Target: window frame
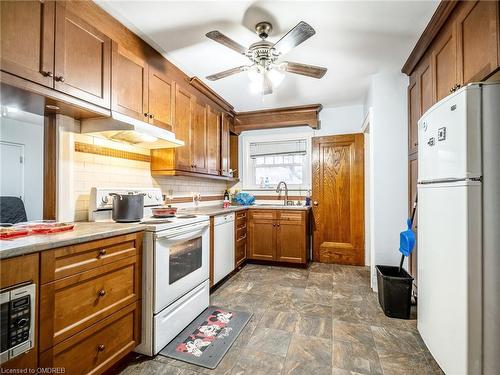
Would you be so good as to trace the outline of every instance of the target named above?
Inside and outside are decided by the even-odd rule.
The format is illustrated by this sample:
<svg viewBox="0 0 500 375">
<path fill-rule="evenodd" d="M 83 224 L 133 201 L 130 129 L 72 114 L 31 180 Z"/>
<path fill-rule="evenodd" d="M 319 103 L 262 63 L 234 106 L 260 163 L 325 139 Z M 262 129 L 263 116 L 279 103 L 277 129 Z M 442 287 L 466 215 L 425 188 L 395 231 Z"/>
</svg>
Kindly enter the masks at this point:
<svg viewBox="0 0 500 375">
<path fill-rule="evenodd" d="M 292 141 L 302 139 L 306 140 L 306 155 L 304 155 L 303 166 L 303 184 L 288 184 L 289 189 L 294 189 L 311 190 L 311 162 L 312 140 L 312 134 L 300 132 L 302 133 L 284 134 L 272 134 L 272 141 L 270 135 L 245 135 L 243 139 L 242 150 L 242 165 L 243 172 L 242 185 L 242 189 L 251 190 L 269 190 L 270 188 L 261 188 L 260 185 L 255 183 L 255 159 L 250 158 L 250 143 Z M 272 188 L 277 186 L 275 185 L 271 185 Z"/>
</svg>

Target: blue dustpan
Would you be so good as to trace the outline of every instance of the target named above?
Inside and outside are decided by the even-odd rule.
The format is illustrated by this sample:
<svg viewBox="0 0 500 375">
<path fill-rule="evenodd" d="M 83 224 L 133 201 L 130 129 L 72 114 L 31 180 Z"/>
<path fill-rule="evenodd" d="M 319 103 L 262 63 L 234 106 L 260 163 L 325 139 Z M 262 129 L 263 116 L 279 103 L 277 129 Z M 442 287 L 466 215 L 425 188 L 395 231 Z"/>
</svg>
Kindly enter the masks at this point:
<svg viewBox="0 0 500 375">
<path fill-rule="evenodd" d="M 412 230 L 412 219 L 408 218 L 407 221 L 407 225 L 408 229 L 400 233 L 400 245 L 399 250 L 403 255 L 408 257 L 411 253 L 415 245 L 415 234 Z"/>
</svg>

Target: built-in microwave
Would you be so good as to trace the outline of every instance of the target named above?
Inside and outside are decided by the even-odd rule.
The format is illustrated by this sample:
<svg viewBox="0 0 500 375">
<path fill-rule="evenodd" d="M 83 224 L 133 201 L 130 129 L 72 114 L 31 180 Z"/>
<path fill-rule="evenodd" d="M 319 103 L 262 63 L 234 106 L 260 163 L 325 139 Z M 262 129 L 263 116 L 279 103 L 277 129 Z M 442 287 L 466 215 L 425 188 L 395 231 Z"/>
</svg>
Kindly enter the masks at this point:
<svg viewBox="0 0 500 375">
<path fill-rule="evenodd" d="M 1 334 L 0 343 L 1 348 L 0 355 L 0 364 L 2 364 L 34 347 L 35 314 L 35 306 L 36 288 L 35 284 L 31 283 L 0 290 L 0 336 Z"/>
</svg>

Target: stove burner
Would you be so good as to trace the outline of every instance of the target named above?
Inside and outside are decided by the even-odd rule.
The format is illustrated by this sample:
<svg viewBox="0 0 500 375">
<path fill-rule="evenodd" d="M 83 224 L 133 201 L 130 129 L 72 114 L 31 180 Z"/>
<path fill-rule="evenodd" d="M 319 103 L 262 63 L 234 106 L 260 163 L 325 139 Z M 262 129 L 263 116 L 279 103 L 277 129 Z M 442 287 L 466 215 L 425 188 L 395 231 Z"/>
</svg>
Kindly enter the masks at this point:
<svg viewBox="0 0 500 375">
<path fill-rule="evenodd" d="M 185 214 L 187 215 L 181 215 L 176 217 L 179 219 L 186 219 L 195 218 L 198 216 L 190 214 Z"/>
</svg>

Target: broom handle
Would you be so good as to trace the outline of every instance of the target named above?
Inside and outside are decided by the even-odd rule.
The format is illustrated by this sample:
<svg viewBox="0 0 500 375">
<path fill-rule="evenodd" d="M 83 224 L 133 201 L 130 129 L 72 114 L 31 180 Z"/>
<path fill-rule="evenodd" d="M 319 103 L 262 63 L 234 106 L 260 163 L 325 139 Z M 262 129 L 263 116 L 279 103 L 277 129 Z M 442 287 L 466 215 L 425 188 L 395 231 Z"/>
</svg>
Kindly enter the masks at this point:
<svg viewBox="0 0 500 375">
<path fill-rule="evenodd" d="M 413 227 L 413 223 L 416 212 L 416 209 L 417 205 L 418 195 L 416 194 L 412 209 L 411 219 L 411 223 Z M 402 254 L 399 267 L 399 273 L 401 273 L 402 268 L 404 260 L 404 254 Z"/>
<path fill-rule="evenodd" d="M 404 260 L 404 256 L 405 258 L 404 254 L 402 254 L 399 267 L 399 273 L 401 273 Z"/>
</svg>

